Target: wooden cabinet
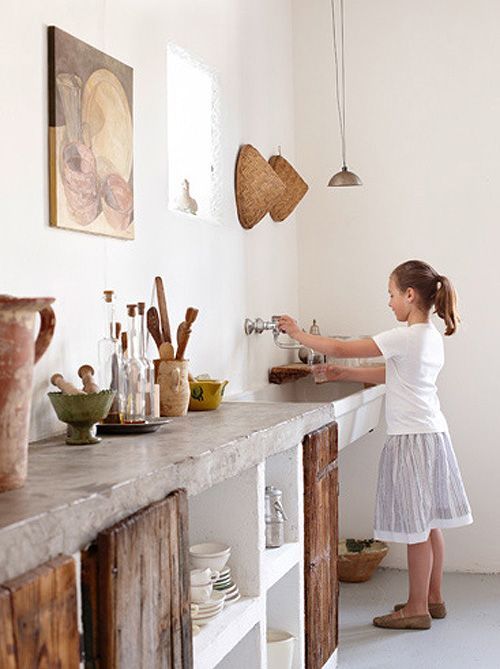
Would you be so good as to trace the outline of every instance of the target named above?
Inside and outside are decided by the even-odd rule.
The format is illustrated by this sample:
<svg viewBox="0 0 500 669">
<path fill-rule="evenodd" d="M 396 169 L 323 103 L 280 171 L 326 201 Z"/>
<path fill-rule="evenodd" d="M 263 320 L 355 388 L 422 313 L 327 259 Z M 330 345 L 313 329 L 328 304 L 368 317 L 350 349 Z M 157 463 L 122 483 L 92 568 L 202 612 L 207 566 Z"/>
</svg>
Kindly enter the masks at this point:
<svg viewBox="0 0 500 669">
<path fill-rule="evenodd" d="M 338 582 L 337 567 L 338 545 L 338 462 L 337 423 L 330 424 L 306 436 L 303 442 L 304 491 L 304 558 L 305 580 L 305 669 L 320 669 L 327 661 L 336 649 L 338 641 Z"/>
<path fill-rule="evenodd" d="M 77 621 L 77 588 L 74 560 L 68 556 L 60 556 L 10 581 L 4 583 L 0 589 L 0 668 L 5 669 L 80 669 L 80 643 Z"/>
<path fill-rule="evenodd" d="M 189 594 L 188 519 L 186 491 L 177 490 L 164 499 L 137 512 L 99 534 L 95 544 L 82 553 L 82 584 L 86 669 L 189 669 L 193 666 Z"/>
</svg>

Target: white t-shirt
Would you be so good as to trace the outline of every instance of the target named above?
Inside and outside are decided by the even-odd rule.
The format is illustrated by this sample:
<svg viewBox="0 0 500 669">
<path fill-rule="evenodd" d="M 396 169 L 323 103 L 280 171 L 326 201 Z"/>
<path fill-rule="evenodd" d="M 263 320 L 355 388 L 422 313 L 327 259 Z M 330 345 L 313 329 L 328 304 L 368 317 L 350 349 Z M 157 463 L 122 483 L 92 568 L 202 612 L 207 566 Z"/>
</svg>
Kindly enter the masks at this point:
<svg viewBox="0 0 500 669">
<path fill-rule="evenodd" d="M 388 434 L 406 434 L 440 432 L 447 432 L 448 428 L 446 420 L 440 408 L 436 384 L 437 377 L 444 363 L 444 350 L 442 336 L 432 323 L 420 323 L 404 327 L 399 327 L 377 334 L 373 338 L 386 360 L 386 417 Z"/>
</svg>

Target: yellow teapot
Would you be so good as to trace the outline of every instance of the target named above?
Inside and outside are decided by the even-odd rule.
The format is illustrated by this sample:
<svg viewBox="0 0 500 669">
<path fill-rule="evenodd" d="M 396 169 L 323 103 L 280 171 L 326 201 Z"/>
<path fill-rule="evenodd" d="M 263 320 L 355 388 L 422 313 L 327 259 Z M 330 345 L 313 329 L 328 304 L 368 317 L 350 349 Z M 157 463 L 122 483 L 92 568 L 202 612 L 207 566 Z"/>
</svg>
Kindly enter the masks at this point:
<svg viewBox="0 0 500 669">
<path fill-rule="evenodd" d="M 213 410 L 217 409 L 221 402 L 223 397 L 225 388 L 228 384 L 227 380 L 222 381 L 213 379 L 197 378 L 190 382 L 190 393 L 189 411 L 198 411 Z"/>
</svg>

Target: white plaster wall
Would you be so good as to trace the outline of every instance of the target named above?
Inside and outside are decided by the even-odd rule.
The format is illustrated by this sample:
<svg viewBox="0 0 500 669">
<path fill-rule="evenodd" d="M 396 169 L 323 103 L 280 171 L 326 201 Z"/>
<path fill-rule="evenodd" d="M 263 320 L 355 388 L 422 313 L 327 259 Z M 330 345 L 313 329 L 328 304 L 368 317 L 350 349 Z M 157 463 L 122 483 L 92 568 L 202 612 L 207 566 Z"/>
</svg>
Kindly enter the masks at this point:
<svg viewBox="0 0 500 669">
<path fill-rule="evenodd" d="M 252 231 L 244 231 L 237 221 L 233 190 L 235 160 L 240 143 L 252 143 L 268 158 L 281 144 L 285 156 L 294 157 L 291 15 L 290 0 L 252 1 L 238 0 L 49 0 L 5 0 L 1 6 L 0 75 L 2 86 L 0 117 L 2 156 L 0 163 L 1 201 L 0 292 L 22 296 L 53 295 L 58 322 L 54 341 L 35 371 L 31 439 L 36 439 L 62 430 L 45 396 L 50 375 L 57 370 L 75 380 L 78 366 L 87 361 L 96 365 L 97 345 L 103 326 L 99 307 L 103 289 L 115 288 L 121 308 L 128 302 L 150 298 L 155 274 L 164 277 L 172 325 L 176 327 L 189 304 L 201 309 L 188 350 L 192 371 L 230 379 L 229 393 L 264 383 L 269 365 L 286 359 L 286 354 L 274 348 L 270 337 L 246 338 L 243 332 L 243 318 L 297 310 L 297 248 L 295 223 L 292 216 L 285 224 L 275 224 L 268 217 Z M 136 241 L 128 242 L 48 228 L 46 26 L 53 24 L 134 67 L 134 102 L 135 156 L 134 169 Z M 223 224 L 213 225 L 167 211 L 167 192 L 166 46 L 169 38 L 216 69 L 221 83 L 223 198 Z"/>
<path fill-rule="evenodd" d="M 386 279 L 393 266 L 409 258 L 423 258 L 456 281 L 463 323 L 458 335 L 445 339 L 447 362 L 439 380 L 441 402 L 448 421 L 475 520 L 473 526 L 446 531 L 447 570 L 500 571 L 500 537 L 497 531 L 500 496 L 500 430 L 496 421 L 498 394 L 497 388 L 499 312 L 495 299 L 500 285 L 498 265 L 500 194 L 500 130 L 500 43 L 498 36 L 500 5 L 493 0 L 378 0 L 349 0 L 346 4 L 347 119 L 348 163 L 365 181 L 362 189 L 326 189 L 326 182 L 340 167 L 339 135 L 335 109 L 330 13 L 328 0 L 294 0 L 294 52 L 297 164 L 312 187 L 299 213 L 299 279 L 300 317 L 305 325 L 315 316 L 325 333 L 374 333 L 395 325 L 387 306 Z M 341 457 L 341 535 L 371 536 L 378 459 L 384 436 L 382 428 L 345 450 Z M 393 544 L 385 566 L 405 566 L 406 550 Z"/>
</svg>

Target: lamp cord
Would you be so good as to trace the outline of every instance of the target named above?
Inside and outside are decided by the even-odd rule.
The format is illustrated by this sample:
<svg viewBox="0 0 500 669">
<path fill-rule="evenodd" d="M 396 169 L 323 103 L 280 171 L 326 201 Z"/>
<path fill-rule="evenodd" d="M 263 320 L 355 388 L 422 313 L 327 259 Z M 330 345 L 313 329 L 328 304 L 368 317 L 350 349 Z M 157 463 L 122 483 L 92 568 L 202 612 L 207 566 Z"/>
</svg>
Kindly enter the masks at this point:
<svg viewBox="0 0 500 669">
<path fill-rule="evenodd" d="M 335 14 L 335 0 L 331 0 L 331 11 L 333 42 L 333 50 L 335 66 L 335 73 L 336 93 L 337 107 L 342 147 L 342 159 L 343 167 L 346 167 L 346 146 L 345 131 L 346 115 L 345 110 L 346 106 L 345 85 L 345 60 L 344 37 L 344 0 L 340 0 L 340 11 L 341 27 L 340 36 L 341 42 L 340 46 L 341 52 L 341 92 L 339 84 L 339 62 L 337 40 L 337 32 Z"/>
</svg>

